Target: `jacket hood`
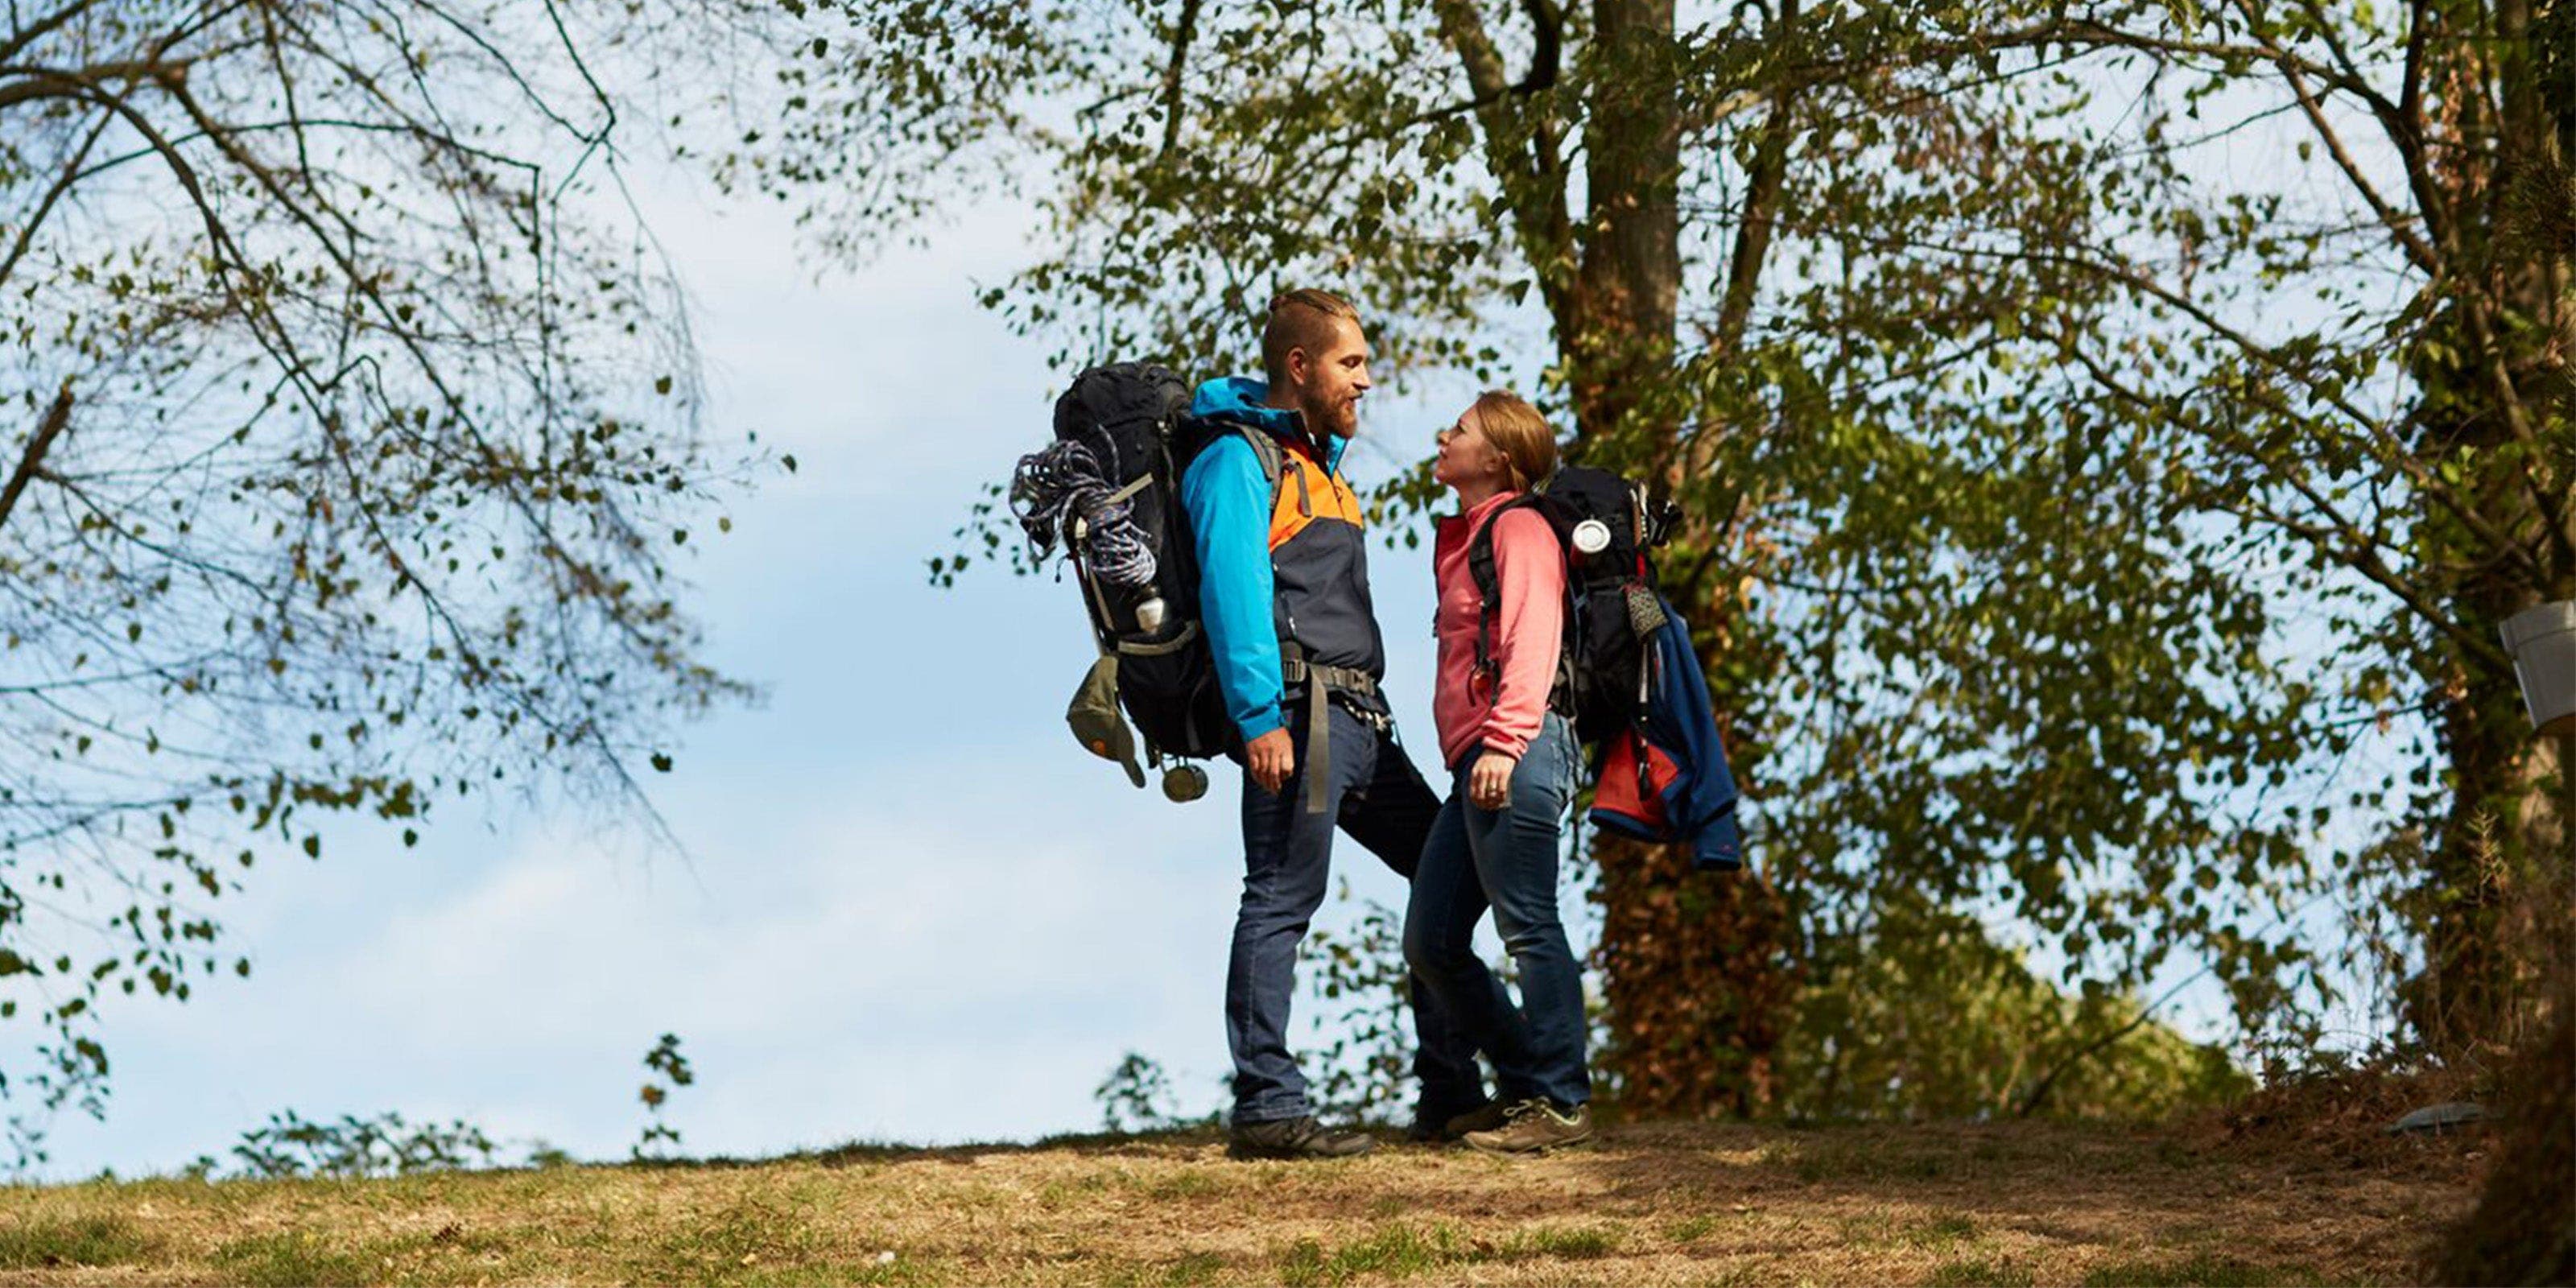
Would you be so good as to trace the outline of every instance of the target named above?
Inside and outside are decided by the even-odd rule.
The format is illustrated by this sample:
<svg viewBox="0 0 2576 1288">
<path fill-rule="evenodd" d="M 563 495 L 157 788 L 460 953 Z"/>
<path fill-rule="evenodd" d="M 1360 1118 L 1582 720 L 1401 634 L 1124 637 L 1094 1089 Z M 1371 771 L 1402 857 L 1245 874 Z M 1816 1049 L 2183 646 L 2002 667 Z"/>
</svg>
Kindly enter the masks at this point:
<svg viewBox="0 0 2576 1288">
<path fill-rule="evenodd" d="M 1208 380 L 1197 387 L 1190 410 L 1192 416 L 1257 428 L 1287 442 L 1312 442 L 1298 411 L 1267 406 L 1268 387 L 1265 381 L 1254 377 L 1238 376 Z M 1320 444 L 1326 471 L 1337 470 L 1348 440 L 1327 433 Z"/>
</svg>

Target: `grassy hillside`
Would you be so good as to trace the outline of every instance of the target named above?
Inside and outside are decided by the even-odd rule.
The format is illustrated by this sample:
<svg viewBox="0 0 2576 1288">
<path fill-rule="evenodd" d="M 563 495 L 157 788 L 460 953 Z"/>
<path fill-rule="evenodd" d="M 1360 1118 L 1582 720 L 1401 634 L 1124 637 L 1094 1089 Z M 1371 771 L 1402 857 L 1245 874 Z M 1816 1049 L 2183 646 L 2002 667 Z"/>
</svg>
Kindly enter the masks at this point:
<svg viewBox="0 0 2576 1288">
<path fill-rule="evenodd" d="M 1364 1159 L 1324 1164 L 1232 1163 L 1211 1136 L 1081 1140 L 1039 1146 L 920 1150 L 856 1147 L 777 1161 L 435 1175 L 384 1181 L 116 1182 L 0 1191 L 0 1281 L 16 1283 L 511 1283 L 515 1282 L 1321 1284 L 1392 1282 L 1726 1284 L 2272 1284 L 2413 1282 L 2433 1234 L 2468 1206 L 2474 1152 L 2452 1143 L 2389 1142 L 2357 1152 L 2080 1124 L 1816 1128 L 1681 1125 L 1627 1126 L 1591 1150 L 1514 1161 L 1391 1145 Z"/>
</svg>

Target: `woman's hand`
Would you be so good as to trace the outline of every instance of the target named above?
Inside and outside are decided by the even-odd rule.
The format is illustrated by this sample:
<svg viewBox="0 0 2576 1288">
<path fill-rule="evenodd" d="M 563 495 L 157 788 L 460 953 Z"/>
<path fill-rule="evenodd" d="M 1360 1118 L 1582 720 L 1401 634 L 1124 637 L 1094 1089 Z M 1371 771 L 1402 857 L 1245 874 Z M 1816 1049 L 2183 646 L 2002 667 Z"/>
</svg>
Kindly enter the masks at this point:
<svg viewBox="0 0 2576 1288">
<path fill-rule="evenodd" d="M 1471 768 L 1468 780 L 1468 796 L 1471 804 L 1490 811 L 1499 811 L 1508 803 L 1511 779 L 1519 758 L 1491 750 L 1482 752 Z"/>
</svg>

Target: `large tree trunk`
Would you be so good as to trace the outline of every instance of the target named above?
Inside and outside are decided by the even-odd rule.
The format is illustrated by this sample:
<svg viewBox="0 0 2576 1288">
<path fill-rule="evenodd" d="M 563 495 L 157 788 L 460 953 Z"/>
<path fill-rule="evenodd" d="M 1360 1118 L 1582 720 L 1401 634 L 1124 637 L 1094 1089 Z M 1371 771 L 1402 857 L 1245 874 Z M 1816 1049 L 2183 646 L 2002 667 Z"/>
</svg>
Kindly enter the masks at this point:
<svg viewBox="0 0 2576 1288">
<path fill-rule="evenodd" d="M 2518 1055 L 2504 1083 L 2505 1124 L 2487 1165 L 2488 1173 L 2478 1205 L 2447 1233 L 2432 1260 L 2427 1283 L 2492 1285 L 2561 1285 L 2576 1281 L 2576 1218 L 2570 1218 L 2570 1195 L 2576 1195 L 2576 1089 L 2567 1074 L 2576 1064 L 2576 999 L 2563 976 L 2557 990 L 2559 1012 L 2544 1033 Z"/>
<path fill-rule="evenodd" d="M 2564 740 L 2533 738 L 2511 670 L 2454 657 L 2454 675 L 2467 677 L 2437 715 L 2448 780 L 2447 804 L 2415 896 L 2417 921 L 2425 930 L 2424 970 L 2404 989 L 2405 1020 L 2417 1039 L 2433 1051 L 2457 1054 L 2485 1045 L 2518 1047 L 2536 1031 L 2547 972 L 2569 943 L 2571 895 L 2575 895 Z M 2461 617 L 2480 626 L 2528 600 L 2530 591 L 2487 586 L 2461 605 Z"/>
<path fill-rule="evenodd" d="M 1603 974 L 1612 1038 L 1602 1062 L 1616 1080 L 1619 1105 L 1631 1114 L 1667 1116 L 1751 1115 L 1769 1105 L 1776 1093 L 1774 1055 L 1788 1024 L 1797 984 L 1783 950 L 1791 938 L 1785 904 L 1766 881 L 1749 874 L 1722 878 L 1695 874 L 1682 847 L 1652 846 L 1602 834 L 1593 844 L 1605 920 L 1597 959 Z"/>
<path fill-rule="evenodd" d="M 2514 462 L 2525 438 L 2572 414 L 2565 361 L 2576 349 L 2576 313 L 2568 298 L 2569 248 L 2513 229 L 2512 203 L 2536 189 L 2523 176 L 2559 175 L 2576 145 L 2576 107 L 2549 89 L 2576 72 L 2576 52 L 2556 46 L 2576 31 L 2565 9 L 2545 15 L 2556 36 L 2536 32 L 2528 0 L 2504 0 L 2493 9 L 2494 40 L 2469 44 L 2461 83 L 2496 85 L 2492 120 L 2483 94 L 2452 94 L 2439 124 L 2455 140 L 2493 140 L 2495 148 L 2450 148 L 2436 168 L 2453 220 L 2451 304 L 2440 317 L 2444 359 L 2417 363 L 2428 411 L 2420 420 L 2425 459 L 2452 460 L 2465 447 L 2482 460 Z M 2436 714 L 2448 800 L 2416 898 L 2426 936 L 2424 969 L 2404 993 L 2409 1027 L 2430 1048 L 2454 1053 L 2485 1042 L 2516 1046 L 2532 1032 L 2549 964 L 2568 944 L 2570 896 L 2576 892 L 2576 746 L 2532 737 L 2513 671 L 2502 655 L 2458 643 L 2447 646 L 2427 681 L 2447 694 Z M 2419 547 L 2436 562 L 2466 569 L 2439 589 L 2471 636 L 2492 642 L 2502 619 L 2539 602 L 2576 596 L 2569 498 L 2548 494 L 2566 466 L 2534 461 L 2491 470 L 2478 507 L 2526 544 L 2527 562 L 2477 556 L 2454 526 L 2430 516 L 2418 527 Z"/>
<path fill-rule="evenodd" d="M 1609 1011 L 1610 1045 L 1601 1057 L 1623 1104 L 1632 1111 L 1662 1114 L 1751 1113 L 1772 1096 L 1772 1061 L 1793 995 L 1785 948 L 1791 939 L 1786 907 L 1769 885 L 1753 875 L 1717 877 L 1693 873 L 1685 852 L 1597 835 L 1593 844 L 1604 923 L 1597 958 Z M 1560 339 L 1567 362 L 1580 447 L 1609 443 L 1643 446 L 1615 463 L 1654 477 L 1677 467 L 1678 405 L 1640 395 L 1672 389 L 1680 279 L 1680 115 L 1673 72 L 1673 0 L 1606 0 L 1595 7 L 1596 55 L 1606 74 L 1587 117 L 1587 204 L 1579 271 Z M 1743 710 L 1743 686 L 1726 680 L 1744 671 L 1725 665 L 1740 605 L 1733 586 L 1671 584 L 1667 593 L 1691 611 L 1720 712 Z M 1746 748 L 1729 739 L 1739 776 L 1753 789 Z M 1705 536 L 1714 516 L 1696 515 L 1683 543 Z"/>
<path fill-rule="evenodd" d="M 1674 0 L 1604 0 L 1595 6 L 1595 61 L 1601 72 L 1585 128 L 1587 210 L 1570 334 L 1562 335 L 1580 437 L 1587 442 L 1605 442 L 1623 431 L 1647 431 L 1648 442 L 1670 442 L 1670 409 L 1640 403 L 1639 393 L 1668 386 L 1676 338 L 1681 265 L 1679 239 L 1680 110 L 1674 75 Z"/>
</svg>

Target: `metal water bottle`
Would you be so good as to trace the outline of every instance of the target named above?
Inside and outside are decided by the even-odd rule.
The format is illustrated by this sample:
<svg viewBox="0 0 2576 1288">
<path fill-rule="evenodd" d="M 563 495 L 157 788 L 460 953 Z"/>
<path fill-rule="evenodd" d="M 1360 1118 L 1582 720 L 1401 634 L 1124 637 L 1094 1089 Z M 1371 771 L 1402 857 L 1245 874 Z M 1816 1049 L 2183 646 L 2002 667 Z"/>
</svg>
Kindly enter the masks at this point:
<svg viewBox="0 0 2576 1288">
<path fill-rule="evenodd" d="M 1571 544 L 1578 553 L 1587 556 L 1599 554 L 1609 546 L 1612 536 L 1607 525 L 1599 519 L 1587 518 L 1576 524 L 1571 532 Z"/>
</svg>

